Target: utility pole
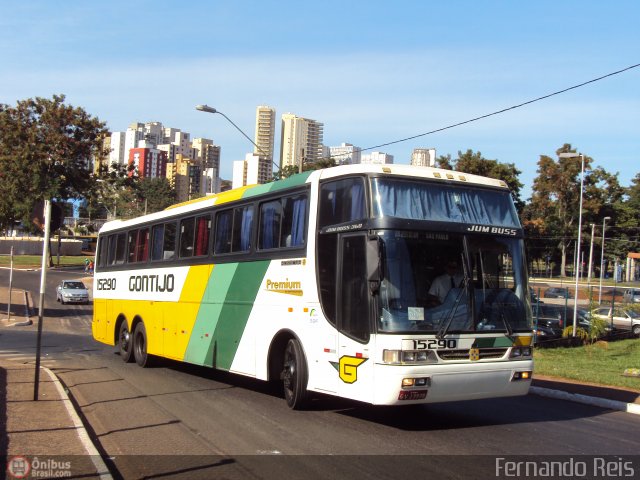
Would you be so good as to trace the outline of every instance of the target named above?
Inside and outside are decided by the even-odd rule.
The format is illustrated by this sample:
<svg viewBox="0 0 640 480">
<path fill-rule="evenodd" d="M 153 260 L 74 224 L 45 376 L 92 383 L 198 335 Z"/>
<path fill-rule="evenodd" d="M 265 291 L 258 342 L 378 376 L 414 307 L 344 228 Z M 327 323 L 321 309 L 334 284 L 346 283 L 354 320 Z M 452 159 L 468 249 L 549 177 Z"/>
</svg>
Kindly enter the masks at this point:
<svg viewBox="0 0 640 480">
<path fill-rule="evenodd" d="M 38 399 L 41 348 L 41 341 L 43 326 L 44 300 L 46 281 L 46 275 L 49 258 L 49 248 L 51 217 L 51 200 L 44 200 L 44 229 L 43 250 L 41 267 L 41 276 L 39 302 L 38 326 L 37 333 L 36 362 L 35 369 L 34 392 L 33 400 L 37 401 Z"/>
</svg>

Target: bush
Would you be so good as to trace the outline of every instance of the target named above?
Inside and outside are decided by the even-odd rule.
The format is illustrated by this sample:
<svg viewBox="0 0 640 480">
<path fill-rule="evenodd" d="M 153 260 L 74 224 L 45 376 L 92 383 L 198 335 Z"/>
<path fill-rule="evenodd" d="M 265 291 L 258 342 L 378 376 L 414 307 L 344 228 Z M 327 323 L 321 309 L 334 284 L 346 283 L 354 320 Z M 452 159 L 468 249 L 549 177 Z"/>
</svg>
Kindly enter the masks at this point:
<svg viewBox="0 0 640 480">
<path fill-rule="evenodd" d="M 592 340 L 590 337 L 590 333 L 581 327 L 576 327 L 576 333 L 575 337 L 581 341 L 585 344 Z M 573 326 L 569 326 L 564 328 L 562 334 L 563 338 L 573 337 Z"/>
</svg>

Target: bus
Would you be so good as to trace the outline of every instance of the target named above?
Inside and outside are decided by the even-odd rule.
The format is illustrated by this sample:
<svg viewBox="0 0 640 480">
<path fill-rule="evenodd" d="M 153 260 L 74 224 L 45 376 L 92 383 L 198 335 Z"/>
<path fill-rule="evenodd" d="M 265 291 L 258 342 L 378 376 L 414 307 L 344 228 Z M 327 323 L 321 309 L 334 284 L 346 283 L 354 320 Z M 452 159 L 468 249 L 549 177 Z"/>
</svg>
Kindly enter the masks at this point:
<svg viewBox="0 0 640 480">
<path fill-rule="evenodd" d="M 272 183 L 243 187 L 170 207 L 163 211 L 132 219 L 107 222 L 99 232 L 94 282 L 93 336 L 97 341 L 116 346 L 122 359 L 145 367 L 157 357 L 196 364 L 281 384 L 287 405 L 294 409 L 304 408 L 314 394 L 326 394 L 378 405 L 401 405 L 523 395 L 528 392 L 532 374 L 532 318 L 522 231 L 511 194 L 503 181 L 440 169 L 405 165 L 347 165 L 298 174 Z M 455 284 L 443 285 L 439 278 L 450 267 L 456 267 Z"/>
</svg>

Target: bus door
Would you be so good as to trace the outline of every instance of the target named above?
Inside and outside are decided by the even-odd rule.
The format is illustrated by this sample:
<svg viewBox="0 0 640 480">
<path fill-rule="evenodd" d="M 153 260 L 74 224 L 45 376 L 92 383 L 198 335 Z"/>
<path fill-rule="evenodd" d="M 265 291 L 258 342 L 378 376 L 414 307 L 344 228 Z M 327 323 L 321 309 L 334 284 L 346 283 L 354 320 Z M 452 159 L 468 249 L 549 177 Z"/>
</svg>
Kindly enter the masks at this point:
<svg viewBox="0 0 640 480">
<path fill-rule="evenodd" d="M 338 349 L 338 368 L 340 383 L 339 393 L 349 398 L 366 400 L 370 398 L 373 381 L 373 351 L 370 347 L 371 329 L 370 315 L 372 298 L 369 290 L 367 262 L 367 235 L 362 233 L 340 235 L 337 272 L 337 299 Z"/>
</svg>

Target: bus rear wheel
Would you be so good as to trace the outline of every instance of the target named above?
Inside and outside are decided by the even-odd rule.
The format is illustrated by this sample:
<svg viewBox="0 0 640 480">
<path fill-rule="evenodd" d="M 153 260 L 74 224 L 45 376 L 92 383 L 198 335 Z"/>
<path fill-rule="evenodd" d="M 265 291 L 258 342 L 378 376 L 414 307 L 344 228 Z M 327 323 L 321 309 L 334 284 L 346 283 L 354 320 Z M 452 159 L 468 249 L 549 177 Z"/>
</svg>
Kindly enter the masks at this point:
<svg viewBox="0 0 640 480">
<path fill-rule="evenodd" d="M 150 356 L 147 352 L 147 339 L 145 325 L 140 321 L 135 328 L 133 335 L 133 341 L 132 348 L 134 357 L 137 364 L 141 367 L 147 367 L 151 365 L 151 361 Z"/>
<path fill-rule="evenodd" d="M 283 369 L 281 375 L 283 382 L 285 399 L 289 407 L 293 409 L 299 409 L 303 408 L 307 401 L 308 397 L 307 384 L 308 374 L 305 357 L 298 339 L 290 339 L 287 344 L 284 353 Z"/>
<path fill-rule="evenodd" d="M 124 362 L 128 363 L 133 361 L 133 352 L 132 337 L 131 333 L 128 328 L 127 322 L 128 321 L 124 320 L 121 325 L 119 330 L 118 341 L 118 345 L 119 353 Z"/>
</svg>

